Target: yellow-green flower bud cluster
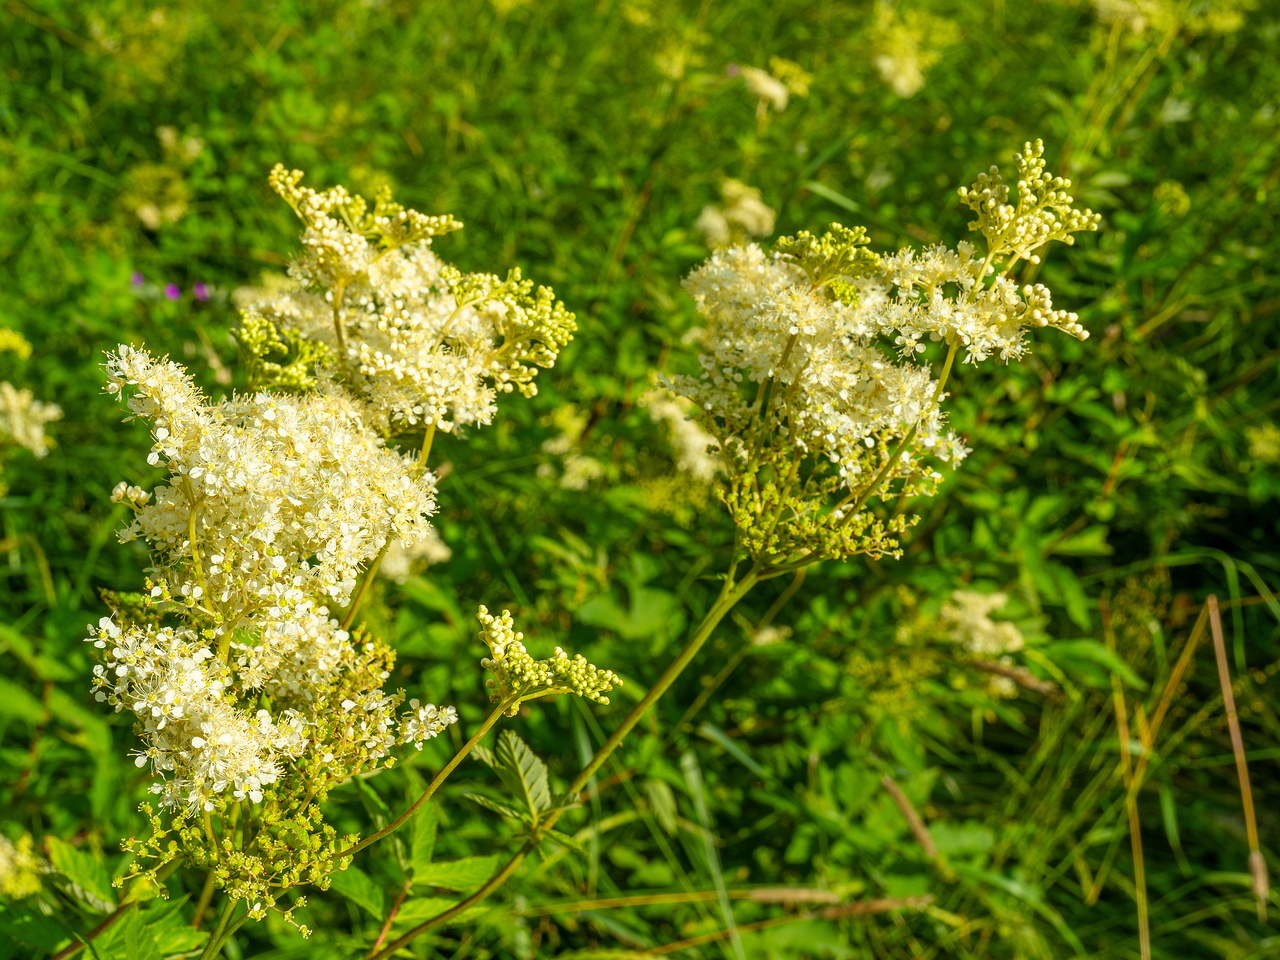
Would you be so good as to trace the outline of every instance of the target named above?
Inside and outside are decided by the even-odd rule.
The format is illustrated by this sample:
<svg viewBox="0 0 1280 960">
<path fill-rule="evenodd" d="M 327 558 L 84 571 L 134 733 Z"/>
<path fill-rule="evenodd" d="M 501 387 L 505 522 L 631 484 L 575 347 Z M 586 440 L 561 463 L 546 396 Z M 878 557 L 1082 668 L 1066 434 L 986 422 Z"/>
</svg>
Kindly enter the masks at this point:
<svg viewBox="0 0 1280 960">
<path fill-rule="evenodd" d="M 506 715 L 514 716 L 521 702 L 544 696 L 572 693 L 601 704 L 609 704 L 609 699 L 603 695 L 623 682 L 614 672 L 593 666 L 579 654 L 571 658 L 558 646 L 549 660 L 536 660 L 528 654 L 522 642 L 523 634 L 514 630 L 514 620 L 507 610 L 496 618 L 482 605 L 478 610 L 477 617 L 483 627 L 479 637 L 490 649 L 491 657 L 481 659 L 482 666 L 494 675 L 486 683 L 491 703 L 509 703 Z"/>
<path fill-rule="evenodd" d="M 1002 260 L 1007 256 L 1039 262 L 1036 250 L 1055 239 L 1073 245 L 1075 232 L 1097 229 L 1101 216 L 1088 209 L 1078 211 L 1072 207 L 1073 197 L 1069 194 L 1070 180 L 1047 174 L 1043 141 L 1027 142 L 1022 152 L 1014 154 L 1018 173 L 1016 204 L 1009 204 L 1010 190 L 994 165 L 986 172 L 979 174 L 972 185 L 958 189 L 960 199 L 977 214 L 977 220 L 970 224 L 970 230 L 981 232 L 986 239 L 991 260 Z"/>
</svg>

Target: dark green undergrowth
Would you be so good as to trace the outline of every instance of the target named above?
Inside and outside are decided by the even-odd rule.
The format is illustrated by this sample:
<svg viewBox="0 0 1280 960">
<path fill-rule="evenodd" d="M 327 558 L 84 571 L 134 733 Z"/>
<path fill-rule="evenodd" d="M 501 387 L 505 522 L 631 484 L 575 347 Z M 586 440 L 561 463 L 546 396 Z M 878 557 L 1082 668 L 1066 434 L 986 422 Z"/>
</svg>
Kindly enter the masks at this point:
<svg viewBox="0 0 1280 960">
<path fill-rule="evenodd" d="M 1280 956 L 1280 896 L 1259 919 L 1246 820 L 1203 601 L 1217 595 L 1264 860 L 1280 876 L 1280 605 L 1269 593 L 1280 584 L 1280 216 L 1280 15 L 1266 2 L 1234 24 L 1204 19 L 1223 5 L 1182 5 L 1183 21 L 1111 26 L 1088 3 L 930 3 L 897 10 L 947 20 L 921 90 L 902 99 L 877 72 L 889 11 L 864 2 L 244 2 L 12 1 L 0 7 L 0 318 L 34 346 L 30 359 L 0 353 L 0 377 L 64 408 L 47 458 L 6 450 L 0 543 L 0 833 L 31 836 L 51 866 L 37 895 L 0 902 L 0 957 L 48 958 L 111 913 L 122 839 L 143 832 L 147 781 L 126 756 L 138 743 L 128 723 L 92 700 L 85 625 L 105 615 L 100 590 L 137 590 L 149 561 L 141 544 L 115 541 L 125 510 L 108 502 L 115 483 L 154 484 L 147 434 L 102 393 L 102 353 L 126 341 L 185 362 L 211 393 L 237 386 L 233 291 L 286 269 L 297 221 L 265 184 L 275 161 L 370 194 L 386 182 L 407 205 L 467 223 L 435 248 L 465 270 L 523 268 L 578 313 L 579 332 L 532 400 L 509 399 L 492 427 L 436 441 L 433 464 L 444 464 L 437 526 L 453 557 L 402 584 L 378 580 L 370 620 L 399 653 L 392 685 L 458 708 L 462 722 L 406 764 L 333 794 L 334 823 L 365 834 L 401 808 L 487 713 L 474 608 L 511 609 L 536 656 L 558 644 L 624 676 L 608 708 L 562 700 L 527 706 L 513 724 L 564 785 L 654 679 L 716 596 L 734 530 L 710 490 L 676 477 L 667 435 L 640 402 L 654 371 L 693 370 L 695 312 L 679 280 L 709 253 L 693 223 L 727 176 L 754 186 L 778 213 L 776 235 L 861 223 L 879 250 L 964 239 L 966 217 L 954 189 L 1038 136 L 1104 228 L 1052 253 L 1038 274 L 1093 335 L 1086 343 L 1042 334 L 1023 364 L 957 370 L 951 419 L 974 453 L 917 512 L 902 559 L 821 564 L 801 582 L 769 581 L 739 607 L 560 825 L 583 849 L 548 846 L 475 914 L 418 938 L 404 956 L 486 958 L 625 955 L 726 929 L 728 915 L 742 930 L 675 955 L 693 957 L 1139 958 L 1144 913 L 1152 957 L 1241 959 Z M 241 928 L 224 951 L 230 958 L 365 956 L 404 885 L 408 845 L 375 846 L 333 890 L 308 892 L 309 941 L 276 917 Z M 515 849 L 515 828 L 462 794 L 501 795 L 489 768 L 468 760 L 438 797 L 435 861 L 482 857 L 404 902 L 392 937 L 476 886 Z M 82 955 L 139 959 L 198 955 L 203 935 L 187 927 L 204 877 L 181 872 Z M 993 691 L 993 674 L 939 638 L 937 613 L 956 590 L 1003 591 L 1026 644 L 1005 667 L 1025 682 Z M 777 56 L 800 64 L 813 82 L 781 112 L 759 105 L 737 73 Z M 830 902 L 914 898 L 894 911 L 862 915 L 729 893 L 783 887 L 828 890 Z M 1144 765 L 1135 805 L 1143 859 L 1134 862 L 1124 765 Z M 609 906 L 608 897 L 723 890 L 676 904 Z M 923 845 L 884 779 L 894 782 L 926 825 L 936 856 Z M 575 456 L 592 458 L 599 472 L 581 491 L 562 484 Z M 787 637 L 758 644 L 755 626 L 792 585 L 773 622 Z"/>
</svg>

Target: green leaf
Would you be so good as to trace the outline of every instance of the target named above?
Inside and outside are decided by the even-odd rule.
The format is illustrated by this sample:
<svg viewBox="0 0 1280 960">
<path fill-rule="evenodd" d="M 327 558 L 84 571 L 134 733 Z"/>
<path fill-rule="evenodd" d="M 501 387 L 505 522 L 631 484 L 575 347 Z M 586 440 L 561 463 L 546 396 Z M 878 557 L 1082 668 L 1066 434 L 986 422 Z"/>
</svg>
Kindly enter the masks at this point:
<svg viewBox="0 0 1280 960">
<path fill-rule="evenodd" d="M 540 832 L 543 837 L 569 849 L 583 856 L 590 856 L 589 851 L 578 841 L 574 838 L 560 831 L 553 829 L 544 829 Z"/>
<path fill-rule="evenodd" d="M 407 900 L 402 904 L 393 921 L 393 926 L 415 926 L 433 918 L 456 905 L 460 901 L 441 897 L 424 897 Z M 448 923 L 457 923 L 468 922 L 490 909 L 481 903 L 469 908 Z"/>
<path fill-rule="evenodd" d="M 421 873 L 415 874 L 414 883 L 441 887 L 466 893 L 477 888 L 496 872 L 498 856 L 478 856 L 449 861 L 438 861 L 425 865 Z"/>
<path fill-rule="evenodd" d="M 40 700 L 21 687 L 0 677 L 0 716 L 14 717 L 33 725 L 40 723 L 44 713 L 44 707 Z"/>
<path fill-rule="evenodd" d="M 1072 556 L 1110 556 L 1115 549 L 1105 541 L 1110 529 L 1107 525 L 1096 524 L 1085 528 L 1075 535 L 1060 542 L 1053 550 L 1054 554 Z"/>
<path fill-rule="evenodd" d="M 724 748 L 731 756 L 757 776 L 763 779 L 768 779 L 770 775 L 766 769 L 748 755 L 743 748 L 720 729 L 709 723 L 704 722 L 699 725 L 698 730 L 699 734 Z"/>
<path fill-rule="evenodd" d="M 90 855 L 53 836 L 46 839 L 51 861 L 61 874 L 87 895 L 91 906 L 103 912 L 114 908 L 116 901 L 110 882 L 110 877 L 102 863 Z"/>
<path fill-rule="evenodd" d="M 1120 657 L 1092 638 L 1057 641 L 1042 648 L 1043 653 L 1056 663 L 1063 666 L 1074 666 L 1080 670 L 1081 663 L 1097 665 L 1119 676 L 1125 684 L 1136 689 L 1145 690 L 1148 686 Z"/>
<path fill-rule="evenodd" d="M 137 909 L 129 911 L 121 923 L 121 935 L 118 942 L 122 950 L 122 958 L 129 960 L 163 960 L 154 935 L 148 927 Z"/>
<path fill-rule="evenodd" d="M 411 823 L 410 864 L 415 877 L 431 863 L 437 832 L 437 820 L 433 804 L 427 801 L 416 813 Z"/>
<path fill-rule="evenodd" d="M 518 735 L 509 730 L 504 730 L 498 739 L 495 755 L 498 762 L 497 772 L 505 785 L 523 799 L 530 812 L 535 818 L 552 807 L 547 767 Z"/>
<path fill-rule="evenodd" d="M 488 748 L 480 744 L 476 744 L 472 749 L 471 756 L 475 759 L 485 764 L 491 768 L 497 769 L 498 762 L 493 752 Z"/>
<path fill-rule="evenodd" d="M 147 932 L 163 956 L 193 952 L 208 939 L 208 931 L 193 929 L 183 916 L 183 908 L 189 898 L 184 896 L 167 901 L 155 900 L 140 909 L 140 914 L 146 923 Z"/>
<path fill-rule="evenodd" d="M 517 810 L 483 795 L 472 793 L 467 793 L 462 796 L 487 809 L 509 818 L 522 821 L 527 823 L 532 821 L 529 814 Z"/>
<path fill-rule="evenodd" d="M 378 829 L 385 827 L 393 818 L 391 811 L 385 802 L 362 777 L 355 777 L 353 781 L 355 788 L 360 795 L 363 805 L 375 823 Z"/>
<path fill-rule="evenodd" d="M 939 852 L 945 854 L 970 854 L 983 852 L 994 846 L 995 838 L 991 831 L 976 821 L 955 822 L 940 820 L 930 824 L 929 831 Z"/>
<path fill-rule="evenodd" d="M 346 898 L 367 910 L 377 919 L 382 919 L 385 914 L 385 896 L 368 875 L 354 865 L 343 871 L 333 873 L 331 887 Z"/>
<path fill-rule="evenodd" d="M 75 680 L 76 672 L 57 658 L 34 652 L 39 645 L 8 624 L 0 624 L 0 637 L 7 645 L 7 649 L 25 663 L 40 679 L 56 681 Z"/>
<path fill-rule="evenodd" d="M 0 907 L 0 939 L 7 938 L 48 950 L 52 950 L 71 937 L 71 932 L 55 918 L 45 916 L 38 911 L 24 904 L 14 904 L 7 907 Z"/>
</svg>

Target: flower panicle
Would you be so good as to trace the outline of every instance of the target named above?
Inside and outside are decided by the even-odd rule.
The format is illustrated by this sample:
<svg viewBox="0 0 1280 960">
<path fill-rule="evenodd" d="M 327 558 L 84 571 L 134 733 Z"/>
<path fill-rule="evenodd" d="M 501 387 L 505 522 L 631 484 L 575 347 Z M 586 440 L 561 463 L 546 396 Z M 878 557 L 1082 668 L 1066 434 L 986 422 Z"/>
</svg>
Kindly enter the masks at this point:
<svg viewBox="0 0 1280 960">
<path fill-rule="evenodd" d="M 623 683 L 617 674 L 592 665 L 579 654 L 571 658 L 558 646 L 550 659 L 535 660 L 527 651 L 523 643 L 523 634 L 514 630 L 514 620 L 508 610 L 496 618 L 484 606 L 480 606 L 476 615 L 482 626 L 479 637 L 489 648 L 491 656 L 481 660 L 481 665 L 494 675 L 485 682 L 492 703 L 510 702 L 505 715 L 514 716 L 522 702 L 544 696 L 574 694 L 601 704 L 611 702 L 605 694 Z"/>
</svg>

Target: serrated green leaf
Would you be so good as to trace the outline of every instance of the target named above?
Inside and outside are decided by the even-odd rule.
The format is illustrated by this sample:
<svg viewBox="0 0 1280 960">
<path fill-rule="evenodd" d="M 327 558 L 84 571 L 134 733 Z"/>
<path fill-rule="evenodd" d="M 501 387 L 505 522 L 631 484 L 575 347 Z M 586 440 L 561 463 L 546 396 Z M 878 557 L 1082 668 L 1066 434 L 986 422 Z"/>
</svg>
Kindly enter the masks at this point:
<svg viewBox="0 0 1280 960">
<path fill-rule="evenodd" d="M 125 960 L 164 960 L 154 937 L 137 909 L 130 911 L 121 922 L 121 934 L 117 942 Z"/>
<path fill-rule="evenodd" d="M 472 749 L 471 756 L 475 759 L 485 764 L 491 768 L 497 769 L 497 760 L 492 750 L 480 744 L 476 744 Z"/>
<path fill-rule="evenodd" d="M 433 804 L 427 801 L 416 813 L 411 823 L 410 856 L 410 865 L 414 876 L 417 877 L 421 870 L 430 864 L 432 859 L 437 831 L 437 820 Z"/>
<path fill-rule="evenodd" d="M 498 856 L 478 856 L 449 861 L 438 861 L 426 865 L 420 874 L 416 874 L 414 880 L 415 884 L 430 885 L 463 892 L 468 892 L 480 886 L 497 870 Z"/>
<path fill-rule="evenodd" d="M 157 948 L 163 956 L 188 953 L 198 949 L 208 938 L 208 931 L 193 929 L 183 916 L 183 908 L 189 898 L 184 896 L 167 901 L 155 899 L 139 912 L 145 921 L 148 935 L 154 940 Z"/>
<path fill-rule="evenodd" d="M 487 809 L 506 817 L 531 824 L 531 818 L 529 814 L 515 809 L 483 795 L 471 793 L 465 793 L 464 797 Z"/>
<path fill-rule="evenodd" d="M 369 876 L 354 865 L 343 871 L 335 872 L 332 876 L 331 887 L 343 896 L 367 910 L 377 919 L 382 919 L 385 914 L 385 898 L 383 893 Z"/>
<path fill-rule="evenodd" d="M 51 835 L 47 841 L 51 861 L 61 874 L 90 897 L 90 905 L 99 910 L 110 909 L 115 906 L 116 899 L 110 883 L 110 877 L 103 865 L 90 855 Z"/>
<path fill-rule="evenodd" d="M 550 809 L 552 805 L 547 767 L 518 735 L 505 729 L 499 737 L 495 756 L 498 763 L 497 772 L 506 786 L 523 799 L 531 814 L 536 818 Z"/>
</svg>

